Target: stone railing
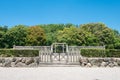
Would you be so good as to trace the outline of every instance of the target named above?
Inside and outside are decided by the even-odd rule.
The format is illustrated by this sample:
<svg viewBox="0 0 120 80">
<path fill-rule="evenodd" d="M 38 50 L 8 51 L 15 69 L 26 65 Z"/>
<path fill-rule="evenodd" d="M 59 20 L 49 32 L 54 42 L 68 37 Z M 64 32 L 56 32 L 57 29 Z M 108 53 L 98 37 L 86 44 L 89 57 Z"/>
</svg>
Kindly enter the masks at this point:
<svg viewBox="0 0 120 80">
<path fill-rule="evenodd" d="M 25 49 L 24 50 L 26 49 L 27 50 L 37 49 L 35 50 L 40 50 L 44 48 L 49 48 L 51 46 L 15 46 L 14 44 L 13 49 L 21 50 Z"/>
<path fill-rule="evenodd" d="M 81 49 L 87 49 L 85 48 L 90 49 L 105 49 L 105 46 L 75 46 L 78 47 Z"/>
<path fill-rule="evenodd" d="M 13 49 L 40 49 L 46 47 L 52 47 L 50 46 L 15 46 L 14 44 Z M 70 47 L 75 47 L 81 49 L 86 48 L 99 49 L 105 49 L 105 46 L 67 46 Z"/>
</svg>

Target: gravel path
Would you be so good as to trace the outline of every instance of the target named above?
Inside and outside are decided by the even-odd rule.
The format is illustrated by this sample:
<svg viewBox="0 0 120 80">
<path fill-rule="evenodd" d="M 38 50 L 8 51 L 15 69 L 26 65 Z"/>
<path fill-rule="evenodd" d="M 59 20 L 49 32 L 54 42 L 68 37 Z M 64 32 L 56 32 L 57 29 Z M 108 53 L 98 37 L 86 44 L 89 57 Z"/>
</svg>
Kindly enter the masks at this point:
<svg viewBox="0 0 120 80">
<path fill-rule="evenodd" d="M 89 68 L 73 67 L 38 67 L 36 68 L 0 68 L 0 80 L 120 80 L 120 68 Z"/>
</svg>

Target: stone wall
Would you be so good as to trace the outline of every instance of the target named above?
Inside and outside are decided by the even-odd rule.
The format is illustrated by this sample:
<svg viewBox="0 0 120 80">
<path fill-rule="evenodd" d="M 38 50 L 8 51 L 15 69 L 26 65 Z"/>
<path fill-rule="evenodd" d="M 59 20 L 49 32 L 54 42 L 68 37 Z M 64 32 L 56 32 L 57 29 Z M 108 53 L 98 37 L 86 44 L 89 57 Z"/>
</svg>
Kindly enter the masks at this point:
<svg viewBox="0 0 120 80">
<path fill-rule="evenodd" d="M 40 57 L 0 57 L 0 67 L 37 67 L 41 65 L 43 65 L 39 63 L 41 63 Z M 120 67 L 120 58 L 82 58 L 78 61 L 80 62 L 80 66 L 83 67 Z"/>
<path fill-rule="evenodd" d="M 120 67 L 120 58 L 81 58 L 79 62 L 80 62 L 80 66 L 85 67 Z"/>
<path fill-rule="evenodd" d="M 0 67 L 35 67 L 39 65 L 40 59 L 39 57 L 12 57 L 14 58 L 10 57 L 1 57 L 0 60 Z"/>
</svg>

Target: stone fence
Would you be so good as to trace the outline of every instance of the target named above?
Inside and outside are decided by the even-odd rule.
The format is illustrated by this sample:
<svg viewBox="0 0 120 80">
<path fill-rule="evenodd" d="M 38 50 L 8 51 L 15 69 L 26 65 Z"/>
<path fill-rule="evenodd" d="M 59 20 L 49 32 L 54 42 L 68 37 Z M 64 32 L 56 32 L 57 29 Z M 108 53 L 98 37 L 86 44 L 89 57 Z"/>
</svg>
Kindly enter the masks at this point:
<svg viewBox="0 0 120 80">
<path fill-rule="evenodd" d="M 0 60 L 0 67 L 37 67 L 42 65 L 41 62 L 40 57 L 1 57 Z M 120 67 L 120 58 L 81 58 L 79 61 L 80 68 L 81 67 Z M 47 67 L 47 62 L 46 65 Z M 59 63 L 58 66 L 60 65 Z M 51 65 L 53 65 L 52 63 Z"/>
<path fill-rule="evenodd" d="M 80 66 L 83 67 L 120 67 L 120 58 L 81 58 L 79 62 L 80 62 Z"/>
<path fill-rule="evenodd" d="M 39 57 L 1 57 L 0 60 L 0 67 L 37 67 L 39 65 L 40 59 Z"/>
</svg>

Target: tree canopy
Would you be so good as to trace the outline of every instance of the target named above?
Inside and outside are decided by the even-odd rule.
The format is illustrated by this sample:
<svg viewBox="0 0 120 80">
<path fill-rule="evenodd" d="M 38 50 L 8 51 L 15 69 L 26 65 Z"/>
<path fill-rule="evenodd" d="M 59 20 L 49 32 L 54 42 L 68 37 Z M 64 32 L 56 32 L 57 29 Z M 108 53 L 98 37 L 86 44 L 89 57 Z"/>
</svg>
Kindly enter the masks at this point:
<svg viewBox="0 0 120 80">
<path fill-rule="evenodd" d="M 44 31 L 41 27 L 35 26 L 31 26 L 33 27 L 29 27 L 27 32 L 28 32 L 26 39 L 26 44 L 30 46 L 35 46 L 44 45 L 46 40 L 45 33 L 44 35 Z"/>
<path fill-rule="evenodd" d="M 12 48 L 14 44 L 15 45 L 30 46 L 35 46 L 50 45 L 55 42 L 64 42 L 70 45 L 83 46 L 106 46 L 106 48 L 111 49 L 120 49 L 120 35 L 119 31 L 115 30 L 114 30 L 110 28 L 106 25 L 102 23 L 90 23 L 86 24 L 76 25 L 70 23 L 68 24 L 48 24 L 31 26 L 19 25 L 14 26 L 10 28 L 7 27 L 9 26 L 0 26 L 0 48 Z"/>
</svg>

